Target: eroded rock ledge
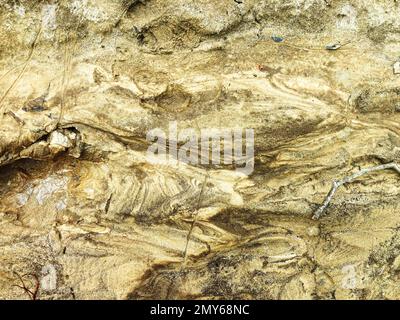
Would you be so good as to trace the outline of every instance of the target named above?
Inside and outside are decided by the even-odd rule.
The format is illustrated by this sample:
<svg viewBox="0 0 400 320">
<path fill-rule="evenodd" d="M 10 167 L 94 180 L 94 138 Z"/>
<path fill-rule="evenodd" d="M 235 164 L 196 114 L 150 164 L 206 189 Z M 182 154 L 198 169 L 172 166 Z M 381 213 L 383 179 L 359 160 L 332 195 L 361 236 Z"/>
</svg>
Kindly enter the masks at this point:
<svg viewBox="0 0 400 320">
<path fill-rule="evenodd" d="M 360 178 L 337 192 L 325 216 L 316 222 L 310 218 L 328 192 L 333 179 L 348 176 L 362 168 L 389 162 L 400 162 L 400 76 L 392 69 L 400 54 L 400 5 L 395 1 L 348 1 L 174 0 L 104 0 L 46 1 L 4 0 L 0 7 L 0 298 L 33 298 L 18 286 L 22 276 L 31 290 L 39 280 L 38 299 L 173 299 L 178 298 L 295 299 L 399 299 L 400 252 L 398 202 L 399 176 L 388 170 Z M 177 121 L 179 128 L 253 128 L 255 132 L 255 171 L 248 177 L 230 167 L 156 164 L 147 156 L 146 132 L 157 127 L 167 131 L 170 121 Z M 325 45 L 341 43 L 339 50 L 326 50 Z M 274 42 L 270 36 L 283 37 L 283 42 Z"/>
</svg>

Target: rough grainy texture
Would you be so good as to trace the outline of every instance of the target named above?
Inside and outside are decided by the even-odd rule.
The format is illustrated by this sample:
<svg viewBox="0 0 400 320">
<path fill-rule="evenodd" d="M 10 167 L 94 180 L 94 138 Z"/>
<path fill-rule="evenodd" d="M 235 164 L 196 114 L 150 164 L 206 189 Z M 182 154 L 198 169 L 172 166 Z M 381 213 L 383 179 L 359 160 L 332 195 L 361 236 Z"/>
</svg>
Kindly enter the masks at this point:
<svg viewBox="0 0 400 320">
<path fill-rule="evenodd" d="M 341 179 L 363 168 L 400 161 L 400 71 L 400 5 L 398 1 L 265 0 L 76 0 L 72 1 L 0 0 L 0 299 L 30 299 L 39 281 L 36 299 L 187 299 L 191 298 L 280 299 L 400 299 L 399 175 L 393 170 L 378 171 L 361 177 L 337 190 L 322 219 L 311 220 L 313 213 L 323 202 L 334 179 Z M 255 171 L 248 177 L 226 166 L 155 164 L 147 155 L 146 131 L 157 127 L 167 131 L 170 121 L 176 120 L 179 128 L 238 127 L 255 129 Z M 325 50 L 326 45 L 341 43 L 339 50 Z M 270 39 L 274 34 L 285 39 L 280 44 Z"/>
</svg>

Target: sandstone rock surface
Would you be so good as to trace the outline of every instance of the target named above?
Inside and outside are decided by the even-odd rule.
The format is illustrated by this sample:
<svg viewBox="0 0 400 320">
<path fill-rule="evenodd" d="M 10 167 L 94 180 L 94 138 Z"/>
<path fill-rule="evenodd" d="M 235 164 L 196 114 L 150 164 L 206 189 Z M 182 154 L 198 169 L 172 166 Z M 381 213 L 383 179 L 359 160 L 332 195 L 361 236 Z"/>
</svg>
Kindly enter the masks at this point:
<svg viewBox="0 0 400 320">
<path fill-rule="evenodd" d="M 39 282 L 37 299 L 399 299 L 400 216 L 399 211 L 400 175 L 389 170 L 368 174 L 339 189 L 321 220 L 311 220 L 312 214 L 323 201 L 333 181 L 367 167 L 400 161 L 400 78 L 392 69 L 400 54 L 400 6 L 398 1 L 291 0 L 287 1 L 239 0 L 73 0 L 1 0 L 0 11 L 0 299 L 32 299 L 21 287 L 21 277 L 32 291 Z M 247 177 L 229 166 L 156 163 L 148 158 L 146 133 L 156 127 L 168 131 L 170 121 L 177 121 L 178 129 L 233 128 L 253 128 L 255 133 L 255 171 Z M 326 45 L 340 43 L 338 50 L 326 50 Z M 271 36 L 283 37 L 283 42 L 272 41 Z"/>
</svg>

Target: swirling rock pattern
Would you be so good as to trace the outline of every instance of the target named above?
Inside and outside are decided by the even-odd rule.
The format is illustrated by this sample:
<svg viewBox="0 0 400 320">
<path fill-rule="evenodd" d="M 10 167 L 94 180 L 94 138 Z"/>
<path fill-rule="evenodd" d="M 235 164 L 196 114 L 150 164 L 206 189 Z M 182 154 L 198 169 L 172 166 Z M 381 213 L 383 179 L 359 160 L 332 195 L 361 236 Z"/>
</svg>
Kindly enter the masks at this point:
<svg viewBox="0 0 400 320">
<path fill-rule="evenodd" d="M 201 0 L 179 1 L 3 0 L 0 9 L 0 298 L 32 299 L 18 286 L 21 276 L 32 289 L 39 280 L 38 299 L 358 299 L 399 299 L 400 250 L 398 204 L 399 176 L 388 170 L 361 177 L 337 192 L 324 217 L 316 222 L 310 218 L 329 190 L 333 179 L 347 176 L 364 167 L 400 161 L 400 77 L 393 69 L 400 52 L 400 5 L 395 1 L 319 1 Z M 230 166 L 159 163 L 148 157 L 146 133 L 156 127 L 168 131 L 170 121 L 177 121 L 178 129 L 233 128 L 253 128 L 255 132 L 255 165 L 253 174 L 245 176 Z M 327 44 L 341 43 L 338 50 L 325 50 Z M 271 36 L 282 36 L 283 42 L 272 41 Z"/>
</svg>

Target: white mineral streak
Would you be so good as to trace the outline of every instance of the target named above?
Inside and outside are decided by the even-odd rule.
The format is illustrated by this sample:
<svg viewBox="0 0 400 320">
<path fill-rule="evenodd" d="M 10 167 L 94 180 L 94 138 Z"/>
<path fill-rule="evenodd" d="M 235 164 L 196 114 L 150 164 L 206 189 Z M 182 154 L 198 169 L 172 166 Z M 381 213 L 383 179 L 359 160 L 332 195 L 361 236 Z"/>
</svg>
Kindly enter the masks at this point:
<svg viewBox="0 0 400 320">
<path fill-rule="evenodd" d="M 57 18 L 56 14 L 57 10 L 57 5 L 53 4 L 55 5 L 44 5 L 42 9 L 42 25 L 44 36 L 44 37 L 48 39 L 52 39 L 54 36 L 54 31 L 56 30 L 57 26 L 57 21 L 56 23 Z"/>
<path fill-rule="evenodd" d="M 42 277 L 40 281 L 41 289 L 45 291 L 51 291 L 56 289 L 57 287 L 57 271 L 53 264 L 46 264 L 42 269 Z"/>
<path fill-rule="evenodd" d="M 107 18 L 107 14 L 103 11 L 98 8 L 94 2 L 91 6 L 91 3 L 87 0 L 75 0 L 70 3 L 69 7 L 71 8 L 71 12 L 75 15 L 82 17 L 92 22 L 98 23 L 106 20 Z"/>
<path fill-rule="evenodd" d="M 36 185 L 33 191 L 33 195 L 34 195 L 38 203 L 41 205 L 50 197 L 56 192 L 59 191 L 64 191 L 66 187 L 67 182 L 67 178 L 65 177 L 53 176 L 49 176 L 49 177 L 43 180 L 39 181 L 38 185 Z"/>
</svg>

